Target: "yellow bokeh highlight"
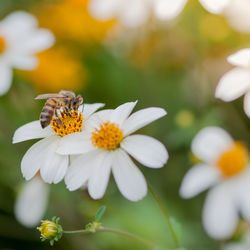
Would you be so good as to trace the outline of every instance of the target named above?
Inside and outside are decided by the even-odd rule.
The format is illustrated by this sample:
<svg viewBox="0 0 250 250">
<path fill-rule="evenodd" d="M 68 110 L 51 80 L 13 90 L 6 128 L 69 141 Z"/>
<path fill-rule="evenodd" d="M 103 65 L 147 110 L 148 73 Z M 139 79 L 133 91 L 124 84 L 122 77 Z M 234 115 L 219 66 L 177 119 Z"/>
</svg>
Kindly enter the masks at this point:
<svg viewBox="0 0 250 250">
<path fill-rule="evenodd" d="M 102 22 L 95 19 L 89 14 L 87 7 L 89 1 L 83 0 L 65 0 L 48 5 L 44 9 L 40 10 L 38 16 L 41 26 L 49 29 L 53 31 L 57 37 L 68 40 L 73 41 L 82 42 L 86 42 L 101 41 L 106 35 L 108 31 L 112 28 L 114 24 L 114 20 Z"/>
<path fill-rule="evenodd" d="M 232 30 L 230 28 L 224 17 L 216 15 L 208 14 L 201 19 L 199 28 L 201 35 L 210 40 L 214 42 L 218 42 L 223 40 L 227 38 Z"/>
<path fill-rule="evenodd" d="M 179 112 L 178 112 L 176 116 L 175 117 L 175 123 L 176 123 L 178 127 L 182 128 L 186 128 L 192 126 L 194 122 L 195 118 L 192 112 L 188 110 L 183 110 Z"/>
<path fill-rule="evenodd" d="M 224 176 L 227 177 L 233 176 L 239 173 L 243 170 L 244 170 L 248 162 L 248 151 L 246 147 L 240 143 L 239 142 L 235 142 L 233 146 L 227 151 L 222 154 L 217 161 L 217 165 L 221 171 Z"/>
<path fill-rule="evenodd" d="M 5 40 L 1 35 L 0 38 L 0 54 L 2 54 L 6 49 L 6 44 Z"/>
<path fill-rule="evenodd" d="M 64 47 L 60 47 L 58 48 L 54 47 L 38 54 L 39 65 L 35 70 L 22 72 L 22 73 L 27 79 L 33 83 L 36 88 L 40 91 L 44 91 L 57 92 L 63 89 L 69 89 L 73 91 L 84 87 L 86 80 L 87 75 L 87 71 L 78 59 L 70 52 Z"/>
</svg>

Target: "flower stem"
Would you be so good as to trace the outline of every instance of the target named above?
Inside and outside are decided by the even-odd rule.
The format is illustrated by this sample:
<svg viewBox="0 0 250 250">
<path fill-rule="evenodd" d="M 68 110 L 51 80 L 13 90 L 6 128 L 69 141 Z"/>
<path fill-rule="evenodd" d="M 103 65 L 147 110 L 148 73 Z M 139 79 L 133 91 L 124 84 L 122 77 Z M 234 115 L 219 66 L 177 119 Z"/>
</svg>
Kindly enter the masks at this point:
<svg viewBox="0 0 250 250">
<path fill-rule="evenodd" d="M 95 229 L 95 232 L 109 232 L 117 234 L 131 239 L 136 240 L 140 242 L 146 246 L 148 247 L 152 247 L 152 248 L 156 246 L 156 244 L 155 243 L 143 238 L 139 236 L 126 231 L 121 230 L 119 229 L 106 227 L 100 226 L 99 228 Z M 87 229 L 82 229 L 84 230 L 67 231 L 63 231 L 63 233 L 68 234 L 73 234 L 80 233 L 85 234 L 92 233 L 94 233 Z"/>
<path fill-rule="evenodd" d="M 171 222 L 170 217 L 166 209 L 160 200 L 158 196 L 149 182 L 147 182 L 148 187 L 154 199 L 157 203 L 166 221 L 170 231 L 176 247 L 180 247 L 179 240 L 177 235 Z"/>
</svg>

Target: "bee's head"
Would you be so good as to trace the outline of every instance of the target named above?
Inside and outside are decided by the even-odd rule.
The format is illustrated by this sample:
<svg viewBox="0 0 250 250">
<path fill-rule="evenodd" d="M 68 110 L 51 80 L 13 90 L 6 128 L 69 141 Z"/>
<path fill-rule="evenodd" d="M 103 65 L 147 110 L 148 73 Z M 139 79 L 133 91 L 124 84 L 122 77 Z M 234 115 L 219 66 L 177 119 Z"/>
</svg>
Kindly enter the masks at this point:
<svg viewBox="0 0 250 250">
<path fill-rule="evenodd" d="M 83 98 L 79 95 L 77 97 L 73 98 L 72 102 L 72 106 L 74 110 L 78 109 L 79 107 L 83 102 Z"/>
</svg>

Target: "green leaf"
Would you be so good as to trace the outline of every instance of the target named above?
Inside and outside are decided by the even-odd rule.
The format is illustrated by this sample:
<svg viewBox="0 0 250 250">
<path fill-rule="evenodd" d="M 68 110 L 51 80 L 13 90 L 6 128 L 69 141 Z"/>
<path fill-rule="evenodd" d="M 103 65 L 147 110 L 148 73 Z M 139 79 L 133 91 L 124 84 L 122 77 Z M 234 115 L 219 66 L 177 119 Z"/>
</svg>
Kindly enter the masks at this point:
<svg viewBox="0 0 250 250">
<path fill-rule="evenodd" d="M 98 210 L 95 216 L 95 221 L 98 221 L 96 222 L 100 221 L 105 212 L 106 208 L 106 206 L 101 206 Z"/>
</svg>

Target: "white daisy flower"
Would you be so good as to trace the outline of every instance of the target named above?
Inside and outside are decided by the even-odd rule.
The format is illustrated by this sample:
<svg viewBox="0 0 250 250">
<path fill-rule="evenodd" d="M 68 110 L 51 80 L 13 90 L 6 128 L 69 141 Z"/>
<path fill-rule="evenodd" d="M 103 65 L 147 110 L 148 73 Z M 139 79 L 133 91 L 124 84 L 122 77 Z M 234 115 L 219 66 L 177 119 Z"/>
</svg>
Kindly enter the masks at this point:
<svg viewBox="0 0 250 250">
<path fill-rule="evenodd" d="M 43 182 L 38 175 L 31 180 L 23 185 L 20 191 L 17 196 L 15 204 L 14 211 L 16 218 L 21 224 L 27 227 L 35 227 L 40 221 L 43 217 L 47 208 L 49 196 L 49 185 Z"/>
<path fill-rule="evenodd" d="M 218 84 L 216 89 L 215 96 L 227 102 L 234 100 L 245 94 L 244 101 L 244 110 L 248 117 L 250 117 L 250 48 L 245 48 L 228 57 L 227 59 L 229 63 L 230 63 L 236 67 L 225 74 L 220 80 Z"/>
<path fill-rule="evenodd" d="M 56 153 L 58 147 L 64 143 L 63 139 L 67 138 L 71 134 L 76 134 L 86 128 L 86 122 L 96 110 L 104 106 L 105 105 L 101 103 L 94 104 L 84 104 L 84 111 L 82 112 L 82 106 L 80 106 L 79 111 L 71 111 L 71 115 L 62 113 L 64 115 L 60 117 L 60 123 L 57 118 L 53 118 L 51 125 L 42 130 L 39 120 L 31 122 L 17 129 L 13 138 L 13 143 L 16 143 L 32 139 L 43 138 L 43 139 L 33 145 L 25 154 L 21 162 L 21 170 L 23 175 L 26 180 L 30 180 L 40 170 L 41 179 L 48 183 L 59 183 L 64 177 L 69 165 L 69 155 L 60 155 Z"/>
<path fill-rule="evenodd" d="M 210 189 L 206 198 L 202 215 L 204 227 L 208 234 L 215 239 L 223 239 L 228 238 L 233 234 L 239 219 L 239 212 L 246 220 L 250 220 L 250 170 L 247 147 L 238 142 L 234 141 L 228 133 L 222 129 L 217 127 L 208 127 L 201 130 L 194 139 L 191 146 L 193 154 L 203 161 L 190 169 L 184 177 L 180 190 L 180 195 L 184 198 L 190 198 L 198 194 L 208 188 Z"/>
<path fill-rule="evenodd" d="M 12 79 L 12 68 L 15 68 L 25 70 L 31 70 L 36 68 L 38 64 L 38 60 L 35 54 L 46 49 L 50 47 L 54 44 L 55 39 L 53 34 L 49 30 L 45 29 L 38 28 L 38 22 L 36 18 L 32 15 L 22 11 L 18 11 L 9 15 L 4 19 L 0 23 L 0 73 L 1 77 L 0 84 L 0 95 L 5 94 L 9 89 L 11 85 Z"/>
<path fill-rule="evenodd" d="M 132 201 L 137 201 L 143 198 L 147 192 L 147 183 L 142 173 L 131 159 L 129 155 L 142 164 L 151 168 L 162 168 L 168 159 L 168 153 L 164 145 L 160 142 L 152 137 L 141 135 L 130 135 L 135 131 L 160 118 L 166 115 L 165 109 L 153 107 L 140 110 L 131 115 L 130 114 L 137 102 L 129 102 L 119 106 L 113 110 L 105 110 L 98 112 L 89 119 L 86 123 L 86 133 L 73 134 L 63 138 L 64 143 L 59 146 L 57 152 L 61 154 L 83 154 L 73 161 L 65 177 L 65 183 L 70 191 L 76 190 L 87 183 L 89 194 L 94 199 L 98 199 L 102 198 L 107 187 L 111 171 L 118 187 L 123 196 Z"/>
<path fill-rule="evenodd" d="M 156 17 L 162 20 L 170 20 L 174 18 L 182 11 L 186 4 L 187 0 L 127 0 L 91 0 L 89 4 L 89 10 L 92 15 L 96 18 L 100 20 L 106 20 L 114 18 L 118 18 L 121 23 L 125 26 L 132 27 L 136 27 L 141 25 L 145 23 L 149 18 L 152 12 L 154 13 Z M 209 11 L 213 13 L 220 13 L 230 0 L 199 0 L 203 7 Z"/>
</svg>

